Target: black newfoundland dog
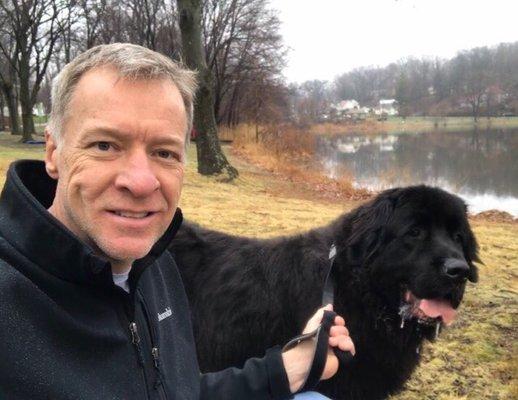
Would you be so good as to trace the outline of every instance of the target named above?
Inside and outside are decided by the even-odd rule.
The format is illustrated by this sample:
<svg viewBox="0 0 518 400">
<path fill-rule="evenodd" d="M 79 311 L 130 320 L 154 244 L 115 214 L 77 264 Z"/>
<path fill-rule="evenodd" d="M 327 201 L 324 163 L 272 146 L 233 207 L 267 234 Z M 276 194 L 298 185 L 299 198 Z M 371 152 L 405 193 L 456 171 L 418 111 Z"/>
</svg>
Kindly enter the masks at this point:
<svg viewBox="0 0 518 400">
<path fill-rule="evenodd" d="M 356 357 L 330 380 L 322 383 L 318 390 L 334 399 L 383 399 L 401 389 L 419 362 L 419 350 L 424 339 L 433 340 L 442 326 L 451 322 L 462 299 L 467 281 L 477 281 L 477 244 L 467 220 L 465 203 L 461 199 L 438 188 L 415 186 L 384 191 L 370 202 L 340 217 L 329 225 L 299 235 L 264 240 L 234 236 L 205 229 L 191 223 L 185 223 L 170 246 L 182 274 L 191 306 L 199 361 L 202 371 L 215 371 L 230 366 L 240 366 L 251 356 L 262 356 L 266 348 L 283 344 L 300 332 L 308 319 L 321 304 L 324 277 L 323 272 L 328 266 L 328 253 L 334 242 L 338 252 L 335 261 L 335 311 L 344 317 L 356 346 Z"/>
</svg>

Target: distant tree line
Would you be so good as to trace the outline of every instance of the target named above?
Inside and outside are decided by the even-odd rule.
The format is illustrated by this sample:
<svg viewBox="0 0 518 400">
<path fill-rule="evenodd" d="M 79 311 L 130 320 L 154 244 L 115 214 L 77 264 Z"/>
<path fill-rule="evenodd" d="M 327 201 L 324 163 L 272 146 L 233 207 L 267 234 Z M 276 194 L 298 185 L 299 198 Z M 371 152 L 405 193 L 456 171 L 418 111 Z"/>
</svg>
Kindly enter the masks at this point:
<svg viewBox="0 0 518 400">
<path fill-rule="evenodd" d="M 420 59 L 411 58 L 383 67 L 362 67 L 340 75 L 332 82 L 314 80 L 291 86 L 291 103 L 296 106 L 296 117 L 301 120 L 314 119 L 326 112 L 332 102 L 348 99 L 355 99 L 362 105 L 373 107 L 377 105 L 380 99 L 394 98 L 398 101 L 400 115 L 427 115 L 454 116 L 469 115 L 475 118 L 485 116 L 518 115 L 518 42 L 501 44 L 495 47 L 481 47 L 459 52 L 456 56 L 449 60 L 424 58 Z"/>
<path fill-rule="evenodd" d="M 518 42 L 514 43 L 503 43 L 495 47 L 480 47 L 460 52 L 450 60 L 432 59 L 409 59 L 380 68 L 361 68 L 342 75 L 335 80 L 332 90 L 335 98 L 340 99 L 354 98 L 362 103 L 373 105 L 382 98 L 394 98 L 398 101 L 401 115 L 472 115 L 475 119 L 482 115 L 495 116 L 518 113 Z"/>
</svg>

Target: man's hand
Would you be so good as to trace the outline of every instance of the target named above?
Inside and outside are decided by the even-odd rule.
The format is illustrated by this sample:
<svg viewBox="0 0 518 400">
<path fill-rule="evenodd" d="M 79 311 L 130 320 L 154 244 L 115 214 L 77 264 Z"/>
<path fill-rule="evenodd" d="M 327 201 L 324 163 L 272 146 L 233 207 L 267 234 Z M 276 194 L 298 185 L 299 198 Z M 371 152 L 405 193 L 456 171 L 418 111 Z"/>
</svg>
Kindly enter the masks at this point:
<svg viewBox="0 0 518 400">
<path fill-rule="evenodd" d="M 291 392 L 295 393 L 302 387 L 311 367 L 315 345 L 315 340 L 305 340 L 292 349 L 285 352 L 282 355 L 284 365 L 288 378 Z M 351 352 L 354 356 L 355 352 L 354 343 L 350 337 L 343 318 L 339 316 L 337 316 L 330 330 L 329 346 L 326 363 L 321 380 L 329 379 L 338 371 L 339 361 L 332 351 L 331 347 L 337 347 L 341 350 Z M 311 317 L 302 333 L 308 333 L 318 328 L 323 316 L 324 310 L 332 311 L 333 307 L 329 304 L 319 310 Z"/>
</svg>

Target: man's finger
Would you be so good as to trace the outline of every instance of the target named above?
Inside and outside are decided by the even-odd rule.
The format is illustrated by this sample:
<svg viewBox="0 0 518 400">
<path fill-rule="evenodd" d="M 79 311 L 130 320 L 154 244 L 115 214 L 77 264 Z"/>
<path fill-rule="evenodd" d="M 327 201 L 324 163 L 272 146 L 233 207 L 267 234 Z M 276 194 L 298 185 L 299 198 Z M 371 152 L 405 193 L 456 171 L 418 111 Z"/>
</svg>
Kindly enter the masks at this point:
<svg viewBox="0 0 518 400">
<path fill-rule="evenodd" d="M 332 304 L 329 304 L 325 306 L 317 310 L 317 311 L 309 320 L 303 332 L 304 333 L 308 333 L 314 330 L 319 326 L 321 322 L 323 317 L 324 311 L 330 311 L 334 310 Z"/>
<path fill-rule="evenodd" d="M 338 315 L 335 317 L 334 324 L 337 325 L 345 325 L 345 321 L 344 318 Z"/>
<path fill-rule="evenodd" d="M 334 325 L 336 326 L 332 326 L 330 330 L 330 336 L 337 336 L 342 335 L 349 336 L 349 332 L 347 328 L 345 326 L 339 325 Z"/>
<path fill-rule="evenodd" d="M 354 343 L 350 337 L 348 336 L 340 335 L 342 336 L 337 336 L 329 338 L 329 345 L 333 347 L 337 347 L 341 350 L 350 352 L 351 354 L 355 355 L 355 347 Z"/>
</svg>

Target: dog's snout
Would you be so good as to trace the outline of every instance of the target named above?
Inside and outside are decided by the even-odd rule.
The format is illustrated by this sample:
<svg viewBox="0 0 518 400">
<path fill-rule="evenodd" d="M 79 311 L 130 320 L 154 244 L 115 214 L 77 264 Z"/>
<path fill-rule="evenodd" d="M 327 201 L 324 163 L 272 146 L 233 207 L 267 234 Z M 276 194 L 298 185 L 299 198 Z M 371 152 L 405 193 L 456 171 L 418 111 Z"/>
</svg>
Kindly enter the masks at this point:
<svg viewBox="0 0 518 400">
<path fill-rule="evenodd" d="M 455 281 L 459 281 L 467 279 L 469 276 L 470 268 L 466 261 L 460 259 L 454 258 L 448 258 L 444 260 L 443 267 L 443 271 L 446 276 L 451 279 Z"/>
</svg>

